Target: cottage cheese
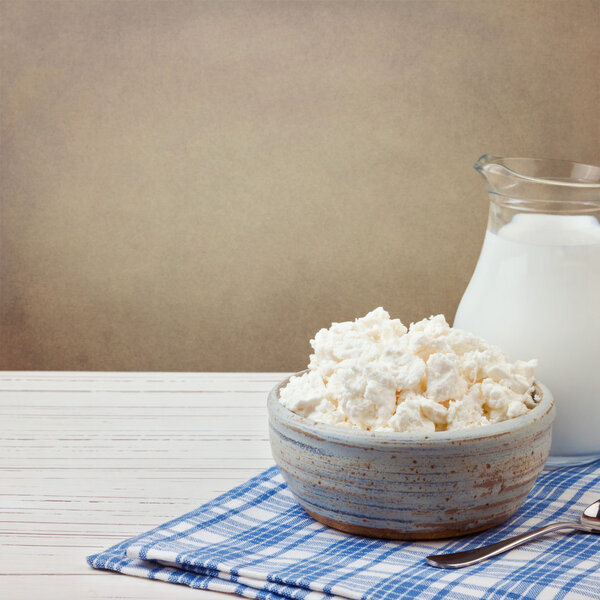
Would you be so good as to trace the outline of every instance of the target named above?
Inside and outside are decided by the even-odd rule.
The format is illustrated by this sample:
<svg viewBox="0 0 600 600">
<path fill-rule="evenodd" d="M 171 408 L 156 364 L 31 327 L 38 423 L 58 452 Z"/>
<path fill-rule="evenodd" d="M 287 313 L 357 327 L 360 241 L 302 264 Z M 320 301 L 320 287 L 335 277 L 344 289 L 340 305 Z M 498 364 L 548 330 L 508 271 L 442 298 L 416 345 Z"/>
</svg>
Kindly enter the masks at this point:
<svg viewBox="0 0 600 600">
<path fill-rule="evenodd" d="M 292 378 L 280 395 L 280 402 L 292 411 L 319 422 L 349 428 L 375 431 L 430 432 L 476 427 L 498 422 L 527 413 L 535 404 L 533 385 L 536 360 L 511 362 L 498 348 L 467 332 L 450 328 L 442 314 L 412 324 L 408 330 L 398 319 L 393 319 L 380 307 L 352 322 L 333 323 L 329 329 L 321 329 L 310 342 L 314 352 L 310 357 L 307 373 Z"/>
</svg>

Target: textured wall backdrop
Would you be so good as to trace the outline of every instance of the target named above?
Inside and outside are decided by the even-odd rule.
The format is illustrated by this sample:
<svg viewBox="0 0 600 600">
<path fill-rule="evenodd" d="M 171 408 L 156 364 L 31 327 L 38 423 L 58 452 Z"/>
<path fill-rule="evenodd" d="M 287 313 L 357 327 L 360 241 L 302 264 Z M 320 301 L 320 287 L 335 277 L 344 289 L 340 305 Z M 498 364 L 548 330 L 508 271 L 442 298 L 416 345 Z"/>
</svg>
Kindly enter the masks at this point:
<svg viewBox="0 0 600 600">
<path fill-rule="evenodd" d="M 487 201 L 472 162 L 483 153 L 558 157 L 600 164 L 600 35 L 600 3 L 594 0 L 333 2 L 45 1 L 1 1 L 1 175 L 2 179 L 0 369 L 216 370 L 293 370 L 306 365 L 311 334 L 334 320 L 350 319 L 380 305 L 407 322 L 442 311 L 451 319 L 476 262 L 486 223 Z"/>
</svg>

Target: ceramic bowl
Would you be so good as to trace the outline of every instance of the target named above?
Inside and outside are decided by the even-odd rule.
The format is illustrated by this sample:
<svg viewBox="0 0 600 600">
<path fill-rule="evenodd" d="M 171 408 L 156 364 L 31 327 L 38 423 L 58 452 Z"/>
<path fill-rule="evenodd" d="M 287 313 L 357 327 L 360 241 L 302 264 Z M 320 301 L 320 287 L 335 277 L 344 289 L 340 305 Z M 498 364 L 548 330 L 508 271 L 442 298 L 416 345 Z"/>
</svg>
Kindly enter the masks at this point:
<svg viewBox="0 0 600 600">
<path fill-rule="evenodd" d="M 536 384 L 542 397 L 538 405 L 525 415 L 485 427 L 433 433 L 365 432 L 321 424 L 291 412 L 279 402 L 279 390 L 288 383 L 289 377 L 276 386 L 269 395 L 268 406 L 272 454 L 290 490 L 307 513 L 324 524 L 343 531 L 364 536 L 392 539 L 432 539 L 463 535 L 483 530 L 504 522 L 521 506 L 548 458 L 551 441 L 551 428 L 555 413 L 552 393 L 541 383 Z"/>
</svg>

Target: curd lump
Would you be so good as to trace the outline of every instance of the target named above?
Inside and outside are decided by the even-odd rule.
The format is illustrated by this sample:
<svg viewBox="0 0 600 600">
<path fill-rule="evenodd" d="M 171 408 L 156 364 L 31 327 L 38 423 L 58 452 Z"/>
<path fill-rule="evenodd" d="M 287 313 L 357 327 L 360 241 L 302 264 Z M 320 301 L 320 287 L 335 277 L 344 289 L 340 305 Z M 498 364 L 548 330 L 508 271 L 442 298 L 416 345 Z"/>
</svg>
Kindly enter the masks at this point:
<svg viewBox="0 0 600 600">
<path fill-rule="evenodd" d="M 354 321 L 332 324 L 329 329 L 321 329 L 310 343 L 314 351 L 311 355 L 307 373 L 293 377 L 280 394 L 280 402 L 291 411 L 318 422 L 343 427 L 370 431 L 431 432 L 477 427 L 499 422 L 525 414 L 535 406 L 534 370 L 537 365 L 537 360 L 511 362 L 500 349 L 465 331 L 450 328 L 443 315 L 432 316 L 406 328 L 399 319 L 393 319 L 380 307 Z"/>
</svg>

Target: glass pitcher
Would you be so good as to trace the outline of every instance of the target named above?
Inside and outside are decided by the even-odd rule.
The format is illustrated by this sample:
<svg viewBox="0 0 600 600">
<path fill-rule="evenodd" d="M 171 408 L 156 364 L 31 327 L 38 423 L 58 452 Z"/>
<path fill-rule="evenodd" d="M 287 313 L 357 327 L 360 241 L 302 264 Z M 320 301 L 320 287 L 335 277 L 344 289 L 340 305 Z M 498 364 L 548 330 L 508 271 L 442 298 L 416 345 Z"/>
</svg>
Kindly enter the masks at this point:
<svg viewBox="0 0 600 600">
<path fill-rule="evenodd" d="M 457 310 L 454 327 L 470 331 L 498 346 L 514 360 L 537 358 L 536 378 L 547 385 L 554 394 L 557 412 L 548 467 L 581 464 L 600 458 L 600 167 L 559 160 L 496 157 L 484 154 L 474 166 L 485 178 L 490 204 L 487 232 L 476 268 Z"/>
</svg>

